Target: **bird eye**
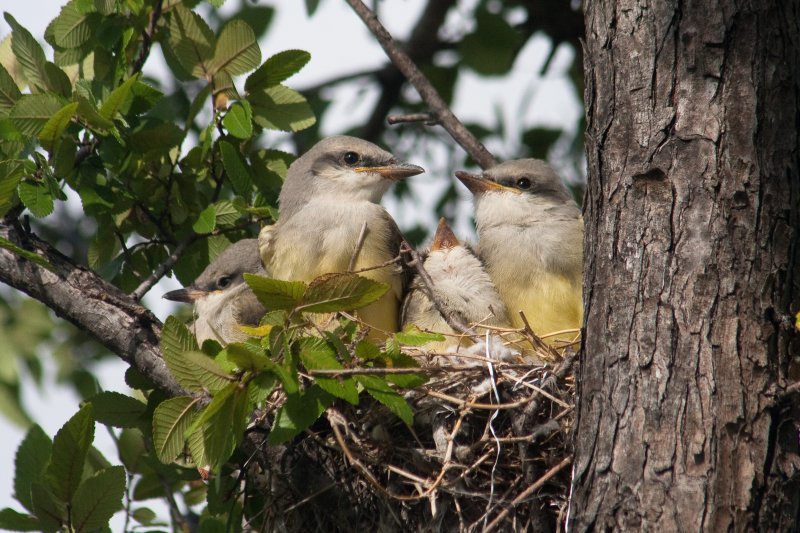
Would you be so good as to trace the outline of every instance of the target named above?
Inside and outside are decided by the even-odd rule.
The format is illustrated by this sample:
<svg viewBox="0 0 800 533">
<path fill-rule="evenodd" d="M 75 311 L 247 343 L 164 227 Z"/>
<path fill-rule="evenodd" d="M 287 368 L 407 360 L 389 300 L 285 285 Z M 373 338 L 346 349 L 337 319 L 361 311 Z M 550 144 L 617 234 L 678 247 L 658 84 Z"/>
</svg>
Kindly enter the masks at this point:
<svg viewBox="0 0 800 533">
<path fill-rule="evenodd" d="M 517 179 L 516 184 L 517 188 L 524 190 L 530 189 L 531 185 L 531 181 L 530 179 L 526 177 L 522 177 L 522 178 Z"/>
<path fill-rule="evenodd" d="M 349 151 L 351 152 L 346 152 L 343 157 L 344 162 L 348 165 L 353 165 L 359 162 L 360 158 L 359 154 L 355 152 Z"/>
<path fill-rule="evenodd" d="M 223 276 L 219 278 L 218 277 L 217 284 L 218 288 L 223 289 L 230 285 L 231 281 L 231 280 L 230 276 Z"/>
</svg>

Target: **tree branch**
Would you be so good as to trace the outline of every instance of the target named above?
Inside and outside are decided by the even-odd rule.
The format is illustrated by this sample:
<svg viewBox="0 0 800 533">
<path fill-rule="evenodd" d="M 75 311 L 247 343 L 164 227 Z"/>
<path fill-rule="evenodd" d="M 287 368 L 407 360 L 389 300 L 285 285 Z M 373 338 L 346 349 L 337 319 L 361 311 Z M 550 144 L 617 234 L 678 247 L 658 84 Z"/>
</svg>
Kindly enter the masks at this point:
<svg viewBox="0 0 800 533">
<path fill-rule="evenodd" d="M 24 258 L 4 248 L 0 248 L 0 280 L 42 302 L 57 314 L 93 336 L 102 344 L 152 381 L 162 390 L 173 396 L 188 394 L 173 378 L 160 355 L 159 341 L 161 332 L 161 323 L 149 310 L 141 306 L 128 296 L 93 273 L 75 264 L 48 244 L 10 225 L 7 219 L 0 224 L 0 236 L 20 247 L 35 253 L 50 265 L 51 269 Z"/>
<path fill-rule="evenodd" d="M 153 10 L 150 14 L 148 25 L 146 29 L 142 33 L 142 45 L 136 60 L 132 68 L 131 75 L 134 75 L 142 70 L 151 49 L 153 36 L 155 32 L 156 26 L 160 17 L 162 12 L 163 0 L 157 0 Z"/>
<path fill-rule="evenodd" d="M 492 155 L 483 145 L 460 121 L 452 112 L 428 79 L 422 73 L 407 54 L 400 49 L 386 29 L 378 20 L 374 13 L 360 0 L 346 0 L 349 4 L 379 41 L 392 62 L 413 85 L 430 108 L 432 113 L 453 138 L 476 162 L 480 167 L 485 169 L 496 165 L 496 160 Z"/>
</svg>

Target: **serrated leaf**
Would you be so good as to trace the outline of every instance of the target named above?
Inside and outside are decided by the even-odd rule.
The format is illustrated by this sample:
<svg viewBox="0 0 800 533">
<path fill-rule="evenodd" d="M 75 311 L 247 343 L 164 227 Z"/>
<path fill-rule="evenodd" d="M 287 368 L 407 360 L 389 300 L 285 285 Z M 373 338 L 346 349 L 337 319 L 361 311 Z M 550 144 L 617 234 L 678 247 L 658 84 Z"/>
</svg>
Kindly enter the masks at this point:
<svg viewBox="0 0 800 533">
<path fill-rule="evenodd" d="M 183 450 L 185 440 L 184 435 L 187 429 L 192 423 L 197 414 L 196 406 L 198 402 L 193 397 L 183 396 L 169 399 L 158 405 L 153 414 L 153 443 L 156 455 L 162 463 L 167 464 L 172 463 Z"/>
<path fill-rule="evenodd" d="M 4 248 L 53 272 L 55 272 L 55 267 L 44 258 L 33 252 L 22 248 L 2 237 L 0 237 L 0 248 Z"/>
<path fill-rule="evenodd" d="M 223 164 L 226 174 L 235 192 L 243 196 L 247 195 L 252 187 L 252 179 L 245 160 L 237 148 L 232 144 L 225 140 L 219 140 L 219 146 Z"/>
<path fill-rule="evenodd" d="M 290 281 L 278 280 L 244 272 L 244 279 L 253 291 L 261 304 L 267 309 L 273 310 L 282 309 L 292 309 L 299 304 L 307 288 L 306 283 L 299 281 Z"/>
<path fill-rule="evenodd" d="M 361 384 L 370 396 L 388 408 L 409 426 L 413 425 L 413 412 L 408 404 L 402 396 L 390 388 L 388 384 L 379 377 L 368 375 L 361 375 L 354 378 L 357 382 Z"/>
<path fill-rule="evenodd" d="M 188 9 L 181 4 L 176 4 L 172 10 L 169 28 L 169 45 L 183 68 L 197 78 L 204 78 L 210 81 L 213 73 L 210 69 L 210 62 L 213 57 L 216 41 L 212 31 L 201 17 L 196 13 Z"/>
<path fill-rule="evenodd" d="M 42 48 L 29 31 L 23 27 L 14 19 L 12 15 L 6 12 L 4 15 L 5 19 L 12 28 L 12 36 L 11 47 L 15 58 L 22 70 L 28 82 L 32 85 L 41 90 L 45 90 L 48 88 L 45 68 L 46 60 L 44 52 Z"/>
<path fill-rule="evenodd" d="M 7 116 L 8 113 L 22 94 L 11 76 L 2 64 L 0 64 L 0 118 Z"/>
<path fill-rule="evenodd" d="M 264 128 L 283 131 L 294 132 L 308 128 L 316 122 L 316 118 L 306 99 L 300 93 L 282 85 L 275 86 L 253 92 L 249 98 L 254 114 L 253 121 Z"/>
<path fill-rule="evenodd" d="M 75 48 L 79 47 L 88 41 L 91 36 L 92 30 L 92 22 L 97 16 L 90 13 L 83 13 L 78 8 L 77 2 L 73 1 L 63 7 L 57 17 L 51 23 L 54 44 L 59 47 L 66 48 Z"/>
<path fill-rule="evenodd" d="M 58 499 L 48 487 L 42 483 L 34 483 L 31 487 L 31 495 L 34 509 L 34 513 L 41 525 L 43 531 L 47 532 L 59 530 L 66 521 L 66 504 Z"/>
<path fill-rule="evenodd" d="M 122 428 L 129 427 L 135 427 L 142 419 L 143 414 L 146 412 L 147 406 L 139 400 L 117 392 L 109 391 L 104 391 L 90 398 L 88 401 L 93 404 L 95 420 L 106 425 Z"/>
<path fill-rule="evenodd" d="M 130 144 L 131 148 L 137 152 L 144 154 L 152 152 L 158 154 L 166 153 L 174 147 L 180 145 L 185 135 L 184 131 L 174 123 L 169 123 L 163 122 L 151 127 L 145 128 L 135 132 L 132 136 Z"/>
<path fill-rule="evenodd" d="M 9 113 L 9 117 L 16 128 L 24 135 L 32 137 L 38 135 L 50 118 L 63 108 L 62 100 L 58 97 L 52 94 L 33 94 L 31 95 L 23 95 L 16 103 Z"/>
<path fill-rule="evenodd" d="M 42 531 L 42 526 L 36 517 L 21 513 L 9 508 L 0 509 L 0 529 L 10 531 Z"/>
<path fill-rule="evenodd" d="M 231 392 L 221 401 L 219 406 L 203 426 L 204 446 L 207 460 L 213 471 L 219 471 L 220 467 L 227 461 L 242 439 L 248 421 L 247 414 L 248 396 L 246 388 L 240 387 L 236 384 L 232 384 L 230 388 Z"/>
<path fill-rule="evenodd" d="M 275 86 L 279 84 L 301 70 L 307 64 L 311 57 L 308 52 L 301 50 L 288 50 L 277 53 L 268 59 L 254 72 L 248 77 L 245 83 L 245 90 L 249 93 L 259 90 Z"/>
<path fill-rule="evenodd" d="M 53 441 L 51 462 L 47 467 L 45 476 L 54 494 L 64 502 L 70 502 L 80 482 L 88 452 L 94 437 L 94 430 L 93 409 L 91 404 L 85 404 L 56 434 Z"/>
<path fill-rule="evenodd" d="M 88 125 L 101 133 L 114 128 L 114 124 L 112 121 L 101 115 L 93 102 L 86 98 L 79 96 L 77 98 L 78 106 L 77 115 Z"/>
<path fill-rule="evenodd" d="M 182 356 L 185 361 L 185 365 L 201 385 L 204 390 L 215 392 L 223 388 L 234 380 L 230 375 L 215 362 L 212 358 L 201 352 L 197 351 L 187 351 Z"/>
<path fill-rule="evenodd" d="M 414 325 L 410 323 L 402 332 L 398 332 L 394 334 L 395 339 L 402 344 L 409 346 L 422 346 L 430 342 L 442 342 L 447 339 L 442 335 L 437 333 L 424 332 L 420 330 Z"/>
<path fill-rule="evenodd" d="M 229 226 L 237 222 L 241 217 L 241 215 L 232 202 L 228 200 L 220 200 L 213 204 L 217 226 Z"/>
<path fill-rule="evenodd" d="M 17 449 L 14 466 L 14 496 L 27 510 L 34 511 L 31 497 L 31 486 L 36 482 L 40 482 L 50 459 L 52 448 L 52 441 L 39 425 L 33 425 L 22 442 Z"/>
<path fill-rule="evenodd" d="M 310 370 L 327 369 L 340 369 L 344 368 L 335 356 L 336 350 L 321 338 L 304 337 L 298 341 L 299 349 L 299 356 L 305 367 Z M 358 392 L 353 378 L 346 378 L 340 379 L 315 376 L 314 381 L 325 391 L 334 396 L 345 400 L 354 405 L 358 405 Z"/>
<path fill-rule="evenodd" d="M 214 231 L 216 227 L 216 212 L 213 205 L 204 209 L 198 216 L 195 222 L 192 226 L 194 232 L 200 234 L 208 234 Z"/>
<path fill-rule="evenodd" d="M 196 340 L 186 326 L 173 316 L 168 316 L 162 329 L 160 345 L 165 362 L 173 375 L 183 387 L 191 391 L 202 391 L 203 385 L 193 373 L 193 367 L 187 365 L 183 356 L 186 352 L 199 350 Z"/>
<path fill-rule="evenodd" d="M 30 160 L 6 160 L 0 162 L 0 216 L 4 216 L 13 205 L 14 195 L 21 178 L 27 174 L 32 174 L 35 170 L 35 166 Z"/>
<path fill-rule="evenodd" d="M 223 27 L 217 40 L 213 59 L 211 63 L 211 72 L 215 73 L 223 69 L 233 76 L 243 74 L 258 67 L 261 57 L 260 49 L 256 41 L 255 35 L 249 24 L 239 19 L 233 19 Z"/>
<path fill-rule="evenodd" d="M 100 471 L 88 478 L 78 487 L 72 504 L 71 515 L 72 526 L 76 532 L 82 532 L 95 530 L 107 525 L 113 514 L 123 508 L 122 499 L 125 491 L 126 477 L 124 468 L 120 466 L 111 466 Z"/>
<path fill-rule="evenodd" d="M 223 119 L 223 125 L 229 134 L 240 139 L 247 139 L 251 138 L 253 133 L 252 112 L 249 102 L 242 100 L 233 103 L 226 113 Z M 2 99 L 0 94 L 0 107 L 2 104 Z M 2 85 L 0 83 L 0 90 Z"/>
<path fill-rule="evenodd" d="M 324 313 L 356 309 L 374 302 L 381 298 L 389 289 L 388 285 L 378 282 L 350 273 L 333 273 L 318 277 L 310 283 L 297 310 L 306 312 L 319 313 Z"/>
<path fill-rule="evenodd" d="M 309 427 L 324 413 L 328 406 L 333 403 L 334 398 L 316 384 L 300 394 L 288 395 L 286 401 L 279 409 L 268 438 L 268 443 L 272 445 L 280 444 L 288 441 Z"/>
<path fill-rule="evenodd" d="M 39 140 L 44 148 L 49 152 L 53 152 L 57 142 L 70 123 L 77 110 L 79 104 L 74 102 L 66 105 L 48 119 L 45 123 L 38 135 Z"/>
<path fill-rule="evenodd" d="M 18 192 L 20 199 L 25 206 L 35 217 L 40 218 L 45 217 L 52 213 L 54 209 L 54 201 L 49 188 L 46 184 L 40 182 L 24 181 L 18 185 Z"/>
<path fill-rule="evenodd" d="M 133 88 L 138 82 L 138 74 L 129 78 L 110 93 L 101 106 L 99 110 L 99 114 L 106 119 L 112 120 L 116 117 L 117 113 L 123 112 L 129 106 L 134 95 Z"/>
</svg>

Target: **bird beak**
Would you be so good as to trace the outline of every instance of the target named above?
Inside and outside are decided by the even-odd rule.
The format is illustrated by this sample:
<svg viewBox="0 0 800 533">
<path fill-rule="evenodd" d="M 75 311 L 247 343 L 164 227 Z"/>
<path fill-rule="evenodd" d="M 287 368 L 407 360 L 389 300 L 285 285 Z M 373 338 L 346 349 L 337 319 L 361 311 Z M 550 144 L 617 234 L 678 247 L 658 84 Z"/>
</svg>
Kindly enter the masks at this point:
<svg viewBox="0 0 800 533">
<path fill-rule="evenodd" d="M 490 191 L 507 191 L 520 192 L 515 189 L 507 187 L 485 178 L 462 171 L 456 171 L 455 174 L 458 179 L 468 188 L 473 195 L 481 194 Z"/>
<path fill-rule="evenodd" d="M 206 292 L 188 287 L 187 288 L 179 289 L 168 292 L 162 295 L 162 298 L 174 301 L 186 303 L 192 303 L 196 300 L 204 296 Z"/>
<path fill-rule="evenodd" d="M 379 174 L 384 178 L 394 181 L 398 181 L 405 178 L 423 173 L 424 169 L 420 166 L 402 163 L 393 163 L 385 166 L 363 167 L 357 167 L 353 170 L 357 172 L 375 172 Z"/>
<path fill-rule="evenodd" d="M 460 244 L 458 239 L 452 231 L 445 219 L 442 217 L 439 222 L 430 250 L 435 251 L 443 248 L 448 249 L 454 248 Z"/>
</svg>

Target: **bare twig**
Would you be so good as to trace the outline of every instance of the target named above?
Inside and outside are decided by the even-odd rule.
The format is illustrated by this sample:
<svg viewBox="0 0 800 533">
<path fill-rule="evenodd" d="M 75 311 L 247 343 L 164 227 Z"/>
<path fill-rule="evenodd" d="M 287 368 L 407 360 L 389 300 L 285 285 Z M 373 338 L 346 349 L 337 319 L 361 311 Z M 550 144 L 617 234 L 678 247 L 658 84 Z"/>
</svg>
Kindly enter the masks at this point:
<svg viewBox="0 0 800 533">
<path fill-rule="evenodd" d="M 494 166 L 497 162 L 492 155 L 483 145 L 460 121 L 449 108 L 438 92 L 405 52 L 398 47 L 389 33 L 369 8 L 360 0 L 346 0 L 349 4 L 379 41 L 392 62 L 415 87 L 424 101 L 428 104 L 434 115 L 458 144 L 484 169 Z"/>
<path fill-rule="evenodd" d="M 505 509 L 490 523 L 487 526 L 483 531 L 488 533 L 496 529 L 498 525 L 502 522 L 513 508 L 518 505 L 540 488 L 549 480 L 570 464 L 572 461 L 572 457 L 567 457 L 550 469 L 534 483 L 527 488 L 514 499 L 509 507 Z"/>
<path fill-rule="evenodd" d="M 131 294 L 131 298 L 138 301 L 174 266 L 183 254 L 188 246 L 195 240 L 196 235 L 193 235 L 179 244 L 175 249 Z"/>
<path fill-rule="evenodd" d="M 398 115 L 391 115 L 387 117 L 387 122 L 391 125 L 402 123 L 422 122 L 428 126 L 436 125 L 440 123 L 436 117 L 428 113 L 414 113 L 416 114 Z"/>
<path fill-rule="evenodd" d="M 350 259 L 348 267 L 348 271 L 352 272 L 365 240 L 367 231 L 367 224 L 366 219 L 362 225 L 357 242 Z"/>
<path fill-rule="evenodd" d="M 150 14 L 148 25 L 146 29 L 142 33 L 142 45 L 136 60 L 131 71 L 131 76 L 141 71 L 147 58 L 149 55 L 152 44 L 153 37 L 157 24 L 162 12 L 163 0 L 157 0 L 153 10 Z"/>
</svg>

